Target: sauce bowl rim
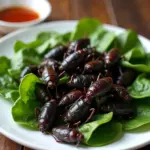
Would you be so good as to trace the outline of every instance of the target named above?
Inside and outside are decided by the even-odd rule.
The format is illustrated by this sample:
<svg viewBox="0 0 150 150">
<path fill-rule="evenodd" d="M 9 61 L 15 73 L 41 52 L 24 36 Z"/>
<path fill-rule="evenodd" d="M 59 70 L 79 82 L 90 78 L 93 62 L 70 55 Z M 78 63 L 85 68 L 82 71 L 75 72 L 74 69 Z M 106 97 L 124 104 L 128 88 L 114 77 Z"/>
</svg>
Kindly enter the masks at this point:
<svg viewBox="0 0 150 150">
<path fill-rule="evenodd" d="M 39 14 L 39 18 L 29 21 L 21 22 L 9 22 L 1 20 L 0 21 L 0 26 L 11 27 L 17 27 L 15 28 L 20 27 L 25 27 L 37 24 L 45 20 L 50 15 L 52 11 L 52 7 L 49 1 L 47 0 L 42 0 L 45 1 L 47 6 L 48 6 L 48 11 L 44 14 L 47 14 L 43 17 L 42 18 Z M 18 6 L 20 5 L 16 5 L 14 6 Z M 37 13 L 39 13 L 38 10 Z M 11 5 L 10 6 L 11 8 Z"/>
</svg>

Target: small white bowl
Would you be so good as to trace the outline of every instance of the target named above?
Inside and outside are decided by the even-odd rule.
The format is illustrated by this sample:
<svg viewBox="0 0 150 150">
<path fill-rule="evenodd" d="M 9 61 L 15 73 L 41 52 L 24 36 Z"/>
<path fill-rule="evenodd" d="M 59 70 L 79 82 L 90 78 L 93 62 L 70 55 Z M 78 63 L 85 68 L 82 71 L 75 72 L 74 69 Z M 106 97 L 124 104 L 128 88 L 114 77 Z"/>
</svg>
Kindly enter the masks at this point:
<svg viewBox="0 0 150 150">
<path fill-rule="evenodd" d="M 0 0 L 0 10 L 11 6 L 20 6 L 27 7 L 32 9 L 38 13 L 40 17 L 37 19 L 31 21 L 23 22 L 13 23 L 0 20 L 0 33 L 1 33 L 5 34 L 20 28 L 23 28 L 31 26 L 39 23 L 43 21 L 50 15 L 52 8 L 50 3 L 46 0 Z"/>
</svg>

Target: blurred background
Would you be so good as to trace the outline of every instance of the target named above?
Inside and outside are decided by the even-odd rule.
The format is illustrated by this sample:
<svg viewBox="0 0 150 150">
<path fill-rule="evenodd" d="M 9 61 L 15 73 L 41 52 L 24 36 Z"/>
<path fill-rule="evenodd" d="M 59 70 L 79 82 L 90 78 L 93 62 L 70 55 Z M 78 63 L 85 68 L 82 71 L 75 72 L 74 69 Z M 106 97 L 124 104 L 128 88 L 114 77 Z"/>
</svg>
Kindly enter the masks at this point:
<svg viewBox="0 0 150 150">
<path fill-rule="evenodd" d="M 93 17 L 99 19 L 103 23 L 114 24 L 112 25 L 120 26 L 126 28 L 130 28 L 137 31 L 138 33 L 147 37 L 150 38 L 150 17 L 149 13 L 150 7 L 150 0 L 48 0 L 51 2 L 52 6 L 52 13 L 50 17 L 49 16 L 49 20 L 65 20 L 76 19 L 80 19 L 84 17 Z"/>
<path fill-rule="evenodd" d="M 80 19 L 84 17 L 93 17 L 99 19 L 103 23 L 114 24 L 112 25 L 120 26 L 126 28 L 130 28 L 136 31 L 140 34 L 150 38 L 150 25 L 149 27 L 150 21 L 150 17 L 149 13 L 150 5 L 150 0 L 47 0 L 51 3 L 52 7 L 52 12 L 51 14 L 46 21 L 63 20 L 76 20 Z M 4 0 L 0 0 L 0 2 L 2 1 Z"/>
</svg>

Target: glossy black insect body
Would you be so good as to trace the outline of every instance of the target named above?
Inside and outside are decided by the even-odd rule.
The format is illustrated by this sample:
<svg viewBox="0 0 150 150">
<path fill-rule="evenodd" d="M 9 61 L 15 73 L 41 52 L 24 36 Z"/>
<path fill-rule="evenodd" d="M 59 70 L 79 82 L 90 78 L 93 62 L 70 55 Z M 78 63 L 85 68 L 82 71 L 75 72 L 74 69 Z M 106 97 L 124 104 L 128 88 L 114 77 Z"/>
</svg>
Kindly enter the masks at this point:
<svg viewBox="0 0 150 150">
<path fill-rule="evenodd" d="M 40 65 L 39 68 L 41 69 L 45 67 L 51 67 L 57 70 L 58 69 L 60 64 L 59 63 L 57 60 L 51 58 L 47 58 L 49 59 L 45 59 Z"/>
<path fill-rule="evenodd" d="M 85 137 L 81 134 L 83 133 L 80 133 L 77 129 L 65 127 L 66 126 L 62 126 L 60 127 L 56 127 L 52 129 L 52 132 L 53 136 L 57 142 L 64 142 L 72 144 L 76 143 L 78 146 L 79 144 L 83 139 Z"/>
<path fill-rule="evenodd" d="M 106 55 L 104 59 L 105 61 L 106 67 L 110 67 L 119 62 L 121 58 L 121 56 L 118 50 L 114 48 L 113 49 L 109 51 Z"/>
<path fill-rule="evenodd" d="M 44 105 L 41 109 L 41 111 L 38 117 L 38 119 L 40 131 L 45 133 L 45 132 L 49 131 L 52 127 L 54 123 L 56 114 L 56 107 L 57 109 L 56 101 L 54 100 L 52 100 L 48 102 L 44 104 Z"/>
<path fill-rule="evenodd" d="M 70 123 L 76 125 L 74 124 L 79 124 L 84 120 L 86 119 L 86 122 L 90 120 L 95 111 L 94 109 L 90 109 L 91 107 L 92 106 L 88 103 L 87 102 L 86 100 L 81 98 L 82 99 L 78 99 L 80 100 L 74 102 L 67 112 L 65 113 L 64 120 L 65 122 Z M 91 111 L 91 115 L 88 117 L 86 116 L 88 116 L 90 111 Z"/>
<path fill-rule="evenodd" d="M 69 56 L 65 58 L 61 64 L 62 65 L 58 68 L 61 70 L 72 70 L 76 69 L 77 66 L 83 61 L 85 57 L 88 52 L 84 50 L 79 50 L 75 52 L 69 55 Z"/>
<path fill-rule="evenodd" d="M 35 91 L 37 99 L 41 101 L 43 104 L 51 100 L 51 96 L 48 91 L 47 87 L 43 84 L 37 84 L 36 87 Z"/>
<path fill-rule="evenodd" d="M 69 93 L 63 96 L 63 97 L 60 101 L 58 105 L 58 106 L 63 107 L 69 106 L 71 104 L 77 100 L 82 96 L 83 96 L 83 92 L 79 90 L 76 90 L 72 91 Z"/>
<path fill-rule="evenodd" d="M 98 106 L 99 106 L 107 102 L 108 101 L 113 101 L 115 97 L 113 94 L 107 94 L 107 95 L 102 97 L 98 97 L 97 102 Z"/>
<path fill-rule="evenodd" d="M 86 38 L 82 38 L 84 39 L 77 40 L 73 42 L 69 45 L 68 52 L 66 53 L 70 54 L 76 51 L 81 49 L 89 47 L 87 46 L 90 45 L 90 39 Z"/>
<path fill-rule="evenodd" d="M 48 58 L 52 58 L 57 60 L 61 60 L 62 59 L 64 54 L 67 50 L 67 47 L 63 46 L 59 46 L 55 48 L 49 51 L 49 52 L 43 57 L 47 59 Z"/>
<path fill-rule="evenodd" d="M 113 75 L 113 74 L 110 69 L 105 69 L 104 72 L 104 76 L 107 77 L 112 77 Z"/>
<path fill-rule="evenodd" d="M 113 89 L 116 94 L 117 92 L 117 95 L 125 101 L 130 101 L 131 99 L 131 97 L 127 91 L 123 86 L 117 85 L 113 85 Z"/>
<path fill-rule="evenodd" d="M 118 76 L 120 76 L 120 69 L 117 64 L 109 68 L 105 69 L 104 74 L 105 77 L 112 77 L 114 83 L 116 83 L 118 79 Z"/>
<path fill-rule="evenodd" d="M 23 71 L 21 73 L 20 77 L 22 78 L 26 75 L 30 73 L 32 73 L 36 75 L 38 75 L 38 70 L 37 66 L 33 65 L 32 65 L 25 67 Z"/>
<path fill-rule="evenodd" d="M 68 82 L 68 85 L 71 87 L 78 88 L 82 88 L 90 86 L 91 82 L 95 81 L 96 80 L 96 76 L 92 75 L 80 75 L 76 77 L 72 76 L 71 80 Z"/>
<path fill-rule="evenodd" d="M 134 106 L 130 104 L 126 103 L 120 103 L 116 102 L 114 103 L 109 103 L 101 105 L 99 111 L 104 113 L 113 112 L 114 116 L 118 118 L 119 119 L 128 119 L 126 120 L 132 119 L 134 118 L 136 114 L 136 110 Z"/>
<path fill-rule="evenodd" d="M 86 95 L 86 99 L 89 100 L 93 98 L 94 97 L 99 95 L 100 96 L 104 94 L 110 90 L 112 88 L 113 82 L 111 77 L 104 77 L 106 78 L 102 78 L 94 82 L 88 89 Z"/>
<path fill-rule="evenodd" d="M 48 87 L 53 88 L 55 87 L 58 80 L 58 76 L 55 70 L 51 67 L 45 67 L 42 73 L 42 78 L 46 85 L 47 83 Z"/>
<path fill-rule="evenodd" d="M 88 73 L 93 72 L 98 72 L 103 70 L 104 66 L 104 65 L 103 61 L 99 60 L 95 60 L 91 61 L 86 64 L 85 64 L 84 68 L 84 72 Z"/>
<path fill-rule="evenodd" d="M 126 69 L 125 72 L 124 72 L 119 76 L 117 80 L 117 84 L 124 86 L 127 86 L 131 85 L 134 80 L 135 80 L 136 76 L 136 72 L 132 69 Z"/>
</svg>

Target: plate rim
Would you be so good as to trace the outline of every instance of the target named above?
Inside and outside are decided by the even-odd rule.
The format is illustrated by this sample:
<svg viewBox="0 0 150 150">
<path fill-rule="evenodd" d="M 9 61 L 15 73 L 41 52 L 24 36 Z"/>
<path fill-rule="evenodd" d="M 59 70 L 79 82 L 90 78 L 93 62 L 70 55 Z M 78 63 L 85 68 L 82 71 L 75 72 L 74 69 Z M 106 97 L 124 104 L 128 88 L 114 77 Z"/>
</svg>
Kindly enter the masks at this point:
<svg viewBox="0 0 150 150">
<path fill-rule="evenodd" d="M 26 32 L 33 29 L 34 28 L 42 28 L 42 26 L 48 26 L 54 24 L 69 23 L 73 24 L 77 23 L 78 20 L 62 20 L 58 21 L 54 21 L 42 23 L 31 27 L 29 27 L 22 29 L 17 30 L 12 32 L 8 34 L 3 37 L 0 38 L 0 44 L 4 42 L 5 41 L 9 40 L 9 38 L 15 37 L 15 36 L 24 32 Z M 12 134 L 6 131 L 0 126 L 0 133 L 13 141 L 21 145 L 29 147 L 35 149 L 41 149 L 41 150 L 44 148 L 39 146 L 35 146 L 37 145 L 30 143 L 27 141 L 15 136 Z M 150 144 L 150 139 L 146 141 L 141 144 L 136 144 L 136 145 L 129 148 L 124 149 L 124 150 L 135 149 L 140 148 L 146 145 Z M 113 25 L 108 24 L 104 24 L 104 27 L 111 29 L 119 30 L 120 32 L 126 30 L 125 28 L 120 27 Z M 139 34 L 138 33 L 138 38 L 139 36 L 140 40 L 144 40 L 149 42 L 150 43 L 149 39 Z M 100 148 L 102 148 L 101 146 Z"/>
</svg>

